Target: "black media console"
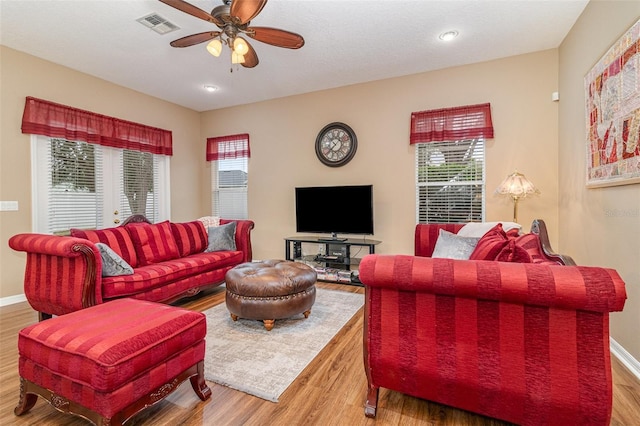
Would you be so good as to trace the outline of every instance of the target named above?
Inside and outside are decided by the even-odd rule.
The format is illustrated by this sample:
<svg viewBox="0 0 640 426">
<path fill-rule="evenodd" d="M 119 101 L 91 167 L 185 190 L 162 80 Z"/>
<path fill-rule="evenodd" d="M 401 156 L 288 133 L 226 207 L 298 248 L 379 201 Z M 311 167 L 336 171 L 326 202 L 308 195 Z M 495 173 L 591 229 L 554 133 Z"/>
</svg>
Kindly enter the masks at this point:
<svg viewBox="0 0 640 426">
<path fill-rule="evenodd" d="M 285 260 L 301 261 L 307 263 L 314 263 L 320 265 L 316 269 L 319 274 L 319 280 L 359 284 L 358 275 L 351 272 L 344 272 L 357 270 L 357 266 L 360 262 L 362 256 L 358 256 L 362 248 L 366 248 L 367 252 L 362 255 L 375 253 L 375 246 L 382 242 L 365 238 L 359 239 L 345 239 L 335 240 L 314 236 L 299 236 L 285 238 Z M 316 245 L 310 250 L 303 250 L 303 244 L 312 244 Z M 356 251 L 353 247 L 359 247 Z M 304 255 L 306 253 L 317 253 Z"/>
</svg>

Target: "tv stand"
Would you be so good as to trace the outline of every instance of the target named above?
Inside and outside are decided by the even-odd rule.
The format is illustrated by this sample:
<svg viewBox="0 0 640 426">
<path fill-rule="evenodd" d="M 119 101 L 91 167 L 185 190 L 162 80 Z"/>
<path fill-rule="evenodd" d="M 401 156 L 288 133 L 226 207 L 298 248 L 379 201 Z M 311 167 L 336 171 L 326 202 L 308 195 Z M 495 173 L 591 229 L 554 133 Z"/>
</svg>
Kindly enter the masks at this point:
<svg viewBox="0 0 640 426">
<path fill-rule="evenodd" d="M 308 236 L 285 237 L 285 256 L 286 260 L 316 263 L 321 267 L 341 271 L 349 271 L 356 270 L 360 262 L 361 257 L 351 257 L 358 254 L 353 251 L 352 247 L 362 247 L 367 249 L 365 255 L 375 253 L 375 246 L 381 243 L 381 241 L 362 238 L 328 239 L 326 237 Z M 343 279 L 330 279 L 318 278 L 323 281 L 349 283 L 358 283 L 357 276 L 353 277 L 353 272 L 352 277 L 349 282 Z M 311 248 L 310 252 L 316 254 L 303 255 L 302 244 L 316 244 Z"/>
</svg>

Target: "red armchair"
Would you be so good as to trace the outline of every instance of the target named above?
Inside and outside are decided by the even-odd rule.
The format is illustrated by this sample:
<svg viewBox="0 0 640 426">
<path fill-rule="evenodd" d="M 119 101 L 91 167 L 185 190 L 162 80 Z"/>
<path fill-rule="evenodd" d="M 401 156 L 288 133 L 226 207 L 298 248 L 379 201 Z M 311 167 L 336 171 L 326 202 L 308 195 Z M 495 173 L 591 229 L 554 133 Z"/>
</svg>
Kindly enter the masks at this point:
<svg viewBox="0 0 640 426">
<path fill-rule="evenodd" d="M 615 270 L 604 268 L 561 265 L 563 257 L 546 254 L 540 245 L 541 254 L 548 262 L 535 263 L 459 260 L 402 255 L 367 255 L 360 264 L 360 278 L 365 287 L 364 361 L 368 384 L 365 415 L 375 417 L 379 388 L 383 387 L 424 399 L 523 425 L 554 425 L 575 424 L 608 425 L 611 416 L 612 394 L 609 341 L 609 312 L 622 310 L 626 297 L 624 283 Z M 432 254 L 439 227 L 456 233 L 461 226 L 432 224 L 416 226 L 416 253 Z M 544 233 L 537 240 L 549 241 Z"/>
</svg>

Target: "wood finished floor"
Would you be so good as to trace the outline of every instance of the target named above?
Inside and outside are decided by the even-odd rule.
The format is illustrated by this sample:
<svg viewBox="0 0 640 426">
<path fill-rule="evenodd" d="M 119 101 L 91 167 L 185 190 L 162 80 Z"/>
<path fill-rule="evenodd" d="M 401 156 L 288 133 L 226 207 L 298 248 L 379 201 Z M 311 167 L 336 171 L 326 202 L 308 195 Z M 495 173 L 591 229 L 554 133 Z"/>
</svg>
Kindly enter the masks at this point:
<svg viewBox="0 0 640 426">
<path fill-rule="evenodd" d="M 505 423 L 404 395 L 384 389 L 380 391 L 378 414 L 375 420 L 365 418 L 363 411 L 366 383 L 362 360 L 362 310 L 346 324 L 346 325 L 282 395 L 279 403 L 273 403 L 209 382 L 213 397 L 202 403 L 194 393 L 188 381 L 167 398 L 132 418 L 127 425 L 367 425 L 460 425 L 464 426 L 485 425 L 505 425 Z M 12 413 L 18 401 L 19 385 L 17 362 L 17 334 L 20 329 L 37 321 L 37 316 L 25 302 L 0 308 L 0 425 L 86 425 L 91 423 L 81 418 L 60 413 L 42 399 L 25 415 L 18 417 Z M 614 395 L 612 426 L 640 426 L 640 382 L 612 356 Z M 191 300 L 181 303 L 182 307 L 199 311 L 205 310 L 224 301 L 224 290 L 219 287 Z M 361 293 L 363 289 L 359 287 L 320 283 L 321 287 Z"/>
</svg>

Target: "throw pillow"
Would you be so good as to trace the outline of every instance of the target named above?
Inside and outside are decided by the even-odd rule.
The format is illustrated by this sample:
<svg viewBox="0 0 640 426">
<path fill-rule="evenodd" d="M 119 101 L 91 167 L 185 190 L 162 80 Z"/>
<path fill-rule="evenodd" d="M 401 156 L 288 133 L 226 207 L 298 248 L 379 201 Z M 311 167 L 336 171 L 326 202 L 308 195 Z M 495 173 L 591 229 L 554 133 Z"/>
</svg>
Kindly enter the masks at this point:
<svg viewBox="0 0 640 426">
<path fill-rule="evenodd" d="M 508 244 L 509 240 L 500 222 L 480 238 L 474 250 L 469 257 L 470 260 L 495 260 L 500 253 Z"/>
<path fill-rule="evenodd" d="M 201 221 L 195 219 L 195 221 L 183 223 L 171 223 L 171 229 L 174 237 L 181 257 L 185 257 L 194 254 L 203 252 L 207 248 L 208 240 L 207 230 Z"/>
<path fill-rule="evenodd" d="M 138 267 L 138 257 L 131 236 L 125 227 L 115 227 L 101 230 L 84 230 L 72 228 L 70 231 L 71 237 L 86 239 L 94 243 L 104 243 L 126 262 L 133 267 Z"/>
<path fill-rule="evenodd" d="M 202 222 L 206 230 L 210 227 L 216 227 L 220 225 L 220 219 L 219 217 L 211 216 L 206 216 L 198 219 L 198 221 Z"/>
<path fill-rule="evenodd" d="M 102 277 L 116 276 L 133 274 L 133 268 L 116 253 L 107 245 L 103 243 L 95 243 L 100 253 L 102 261 Z"/>
<path fill-rule="evenodd" d="M 227 250 L 236 250 L 235 238 L 236 222 L 231 222 L 227 224 L 208 228 L 208 246 L 205 252 L 211 252 Z"/>
<path fill-rule="evenodd" d="M 445 258 L 467 260 L 474 250 L 480 238 L 478 237 L 461 237 L 455 234 L 442 229 L 439 229 L 439 235 L 431 258 Z"/>
<path fill-rule="evenodd" d="M 456 234 L 460 236 L 471 237 L 482 237 L 490 230 L 500 223 L 504 231 L 509 235 L 514 234 L 516 237 L 523 227 L 519 224 L 514 222 L 471 222 L 464 225 Z"/>
<path fill-rule="evenodd" d="M 140 266 L 144 266 L 180 257 L 177 245 L 171 229 L 169 220 L 155 224 L 139 223 L 129 224 L 125 226 L 131 235 L 138 257 Z"/>
<path fill-rule="evenodd" d="M 530 255 L 518 242 L 516 238 L 509 238 L 508 244 L 502 249 L 495 259 L 497 261 L 509 262 L 518 263 L 531 263 L 532 259 Z"/>
</svg>

